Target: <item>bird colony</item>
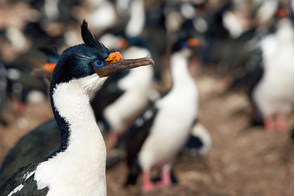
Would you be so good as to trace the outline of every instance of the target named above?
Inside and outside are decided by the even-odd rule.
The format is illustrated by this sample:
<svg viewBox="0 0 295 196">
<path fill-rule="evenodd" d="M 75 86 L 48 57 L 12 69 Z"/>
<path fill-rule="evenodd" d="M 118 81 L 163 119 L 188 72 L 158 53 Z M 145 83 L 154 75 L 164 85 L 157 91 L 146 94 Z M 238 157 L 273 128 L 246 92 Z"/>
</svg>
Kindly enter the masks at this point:
<svg viewBox="0 0 295 196">
<path fill-rule="evenodd" d="M 252 0 L 248 1 L 228 0 L 219 1 L 209 0 L 73 0 L 37 0 L 33 1 L 0 1 L 0 196 L 33 195 L 55 196 L 64 195 L 82 196 L 121 195 L 240 195 L 294 195 L 294 189 L 294 89 L 294 2 L 290 0 Z"/>
</svg>

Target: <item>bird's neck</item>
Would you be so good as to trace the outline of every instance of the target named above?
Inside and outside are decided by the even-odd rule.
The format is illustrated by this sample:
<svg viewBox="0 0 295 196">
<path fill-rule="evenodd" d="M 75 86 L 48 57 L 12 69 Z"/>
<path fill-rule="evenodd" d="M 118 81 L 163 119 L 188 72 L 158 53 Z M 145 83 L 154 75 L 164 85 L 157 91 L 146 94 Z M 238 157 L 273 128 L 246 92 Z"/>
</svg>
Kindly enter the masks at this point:
<svg viewBox="0 0 295 196">
<path fill-rule="evenodd" d="M 88 132 L 89 131 L 99 132 L 93 113 L 92 109 L 90 105 L 89 98 L 90 94 L 95 87 L 95 86 L 99 87 L 106 79 L 102 79 L 98 80 L 95 74 L 94 75 L 77 80 L 77 79 L 72 80 L 69 82 L 65 82 L 57 84 L 51 84 L 51 103 L 53 112 L 58 125 L 60 129 L 61 137 L 61 144 L 60 148 L 65 149 L 69 147 L 69 145 L 73 143 L 84 142 L 83 138 L 87 136 Z M 81 137 L 74 138 L 77 135 L 81 135 Z M 90 88 L 86 88 L 85 86 L 90 86 Z"/>
<path fill-rule="evenodd" d="M 293 44 L 294 35 L 294 31 L 291 22 L 287 19 L 280 19 L 279 24 L 280 25 L 277 31 L 277 35 L 280 43 L 282 46 L 283 47 L 289 46 L 291 48 L 287 48 L 289 49 L 294 47 Z"/>
<path fill-rule="evenodd" d="M 89 94 L 84 91 L 80 89 L 73 83 L 64 83 L 57 86 L 52 96 L 54 114 L 61 132 L 61 149 L 73 148 L 76 144 L 78 148 L 84 143 L 88 139 L 93 138 L 93 133 L 94 135 L 101 134 L 97 126 L 89 100 Z M 95 139 L 101 139 L 100 137 Z"/>
<path fill-rule="evenodd" d="M 56 84 L 51 93 L 51 99 L 53 111 L 58 125 L 60 127 L 61 135 L 61 146 L 56 155 L 47 161 L 38 166 L 37 171 L 36 179 L 38 182 L 38 188 L 46 187 L 51 187 L 52 191 L 57 190 L 63 190 L 63 183 L 65 182 L 76 185 L 70 188 L 79 195 L 89 195 L 98 190 L 104 192 L 106 187 L 105 178 L 106 149 L 104 141 L 96 122 L 89 101 L 89 95 L 90 91 L 81 87 L 81 81 L 77 80 L 71 80 L 71 82 Z M 95 82 L 95 78 L 85 78 L 89 86 L 89 80 Z M 57 176 L 54 180 L 51 176 L 52 172 Z"/>
<path fill-rule="evenodd" d="M 184 89 L 184 87 L 188 86 L 195 85 L 195 83 L 192 77 L 189 72 L 188 67 L 188 57 L 182 53 L 180 52 L 178 53 L 172 54 L 170 61 L 171 63 L 171 72 L 173 84 L 172 90 L 179 89 Z"/>
</svg>

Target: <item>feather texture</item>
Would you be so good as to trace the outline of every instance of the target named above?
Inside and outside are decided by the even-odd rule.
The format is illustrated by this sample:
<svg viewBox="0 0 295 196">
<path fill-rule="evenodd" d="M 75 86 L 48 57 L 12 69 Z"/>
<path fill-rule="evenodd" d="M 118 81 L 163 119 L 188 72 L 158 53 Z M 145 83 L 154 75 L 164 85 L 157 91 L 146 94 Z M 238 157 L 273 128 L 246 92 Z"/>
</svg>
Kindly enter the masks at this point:
<svg viewBox="0 0 295 196">
<path fill-rule="evenodd" d="M 102 51 L 106 53 L 107 56 L 104 57 L 104 60 L 109 55 L 110 51 L 101 43 L 96 39 L 95 35 L 94 35 L 89 31 L 88 26 L 88 24 L 84 19 L 81 26 L 81 32 L 82 38 L 85 44 L 90 47 L 92 48 L 96 48 L 98 51 Z"/>
</svg>

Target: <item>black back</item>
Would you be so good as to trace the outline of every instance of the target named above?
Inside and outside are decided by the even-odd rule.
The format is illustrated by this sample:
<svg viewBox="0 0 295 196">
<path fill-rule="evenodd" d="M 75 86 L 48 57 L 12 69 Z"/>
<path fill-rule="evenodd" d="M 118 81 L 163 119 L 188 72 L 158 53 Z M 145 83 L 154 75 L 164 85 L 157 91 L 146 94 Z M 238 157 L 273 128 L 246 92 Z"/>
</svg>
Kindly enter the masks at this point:
<svg viewBox="0 0 295 196">
<path fill-rule="evenodd" d="M 54 118 L 42 124 L 32 131 L 20 139 L 19 141 L 6 157 L 0 169 L 0 186 L 10 177 L 21 168 L 29 164 L 51 151 L 58 148 L 60 144 L 60 134 L 59 129 Z"/>
<path fill-rule="evenodd" d="M 125 183 L 125 185 L 131 184 L 135 184 L 136 182 L 137 177 L 140 171 L 140 168 L 137 162 L 137 157 L 140 150 L 144 142 L 148 136 L 150 132 L 150 129 L 157 115 L 158 111 L 154 103 L 150 103 L 147 107 L 147 108 L 137 119 L 133 125 L 129 129 L 126 135 L 124 140 L 126 143 L 127 162 L 127 166 L 129 170 L 129 174 Z"/>
</svg>

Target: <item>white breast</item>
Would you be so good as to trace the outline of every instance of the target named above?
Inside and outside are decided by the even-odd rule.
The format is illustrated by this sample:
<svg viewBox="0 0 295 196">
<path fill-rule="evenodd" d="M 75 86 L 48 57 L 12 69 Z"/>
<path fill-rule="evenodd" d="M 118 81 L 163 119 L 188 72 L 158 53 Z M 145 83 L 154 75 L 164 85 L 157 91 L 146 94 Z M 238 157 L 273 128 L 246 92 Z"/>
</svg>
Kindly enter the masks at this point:
<svg viewBox="0 0 295 196">
<path fill-rule="evenodd" d="M 277 33 L 269 37 L 262 41 L 263 59 L 265 66 L 265 72 L 262 79 L 255 88 L 253 92 L 253 99 L 257 104 L 264 116 L 269 116 L 273 114 L 278 112 L 283 114 L 287 114 L 291 111 L 294 98 L 294 57 L 293 34 L 293 30 L 285 21 L 281 21 L 282 26 L 278 29 Z M 269 47 L 274 46 L 276 47 Z"/>
<path fill-rule="evenodd" d="M 64 117 L 69 126 L 70 131 L 70 135 L 67 149 L 47 161 L 40 164 L 37 168 L 35 174 L 35 179 L 37 182 L 38 190 L 48 186 L 49 190 L 48 195 L 106 195 L 105 162 L 106 164 L 106 150 L 103 138 L 96 124 L 89 102 L 89 93 L 102 83 L 104 79 L 98 79 L 97 73 L 91 76 L 77 80 L 73 80 L 68 83 L 63 83 L 57 86 L 56 87 L 53 96 L 53 100 L 57 109 L 62 117 Z"/>
</svg>

